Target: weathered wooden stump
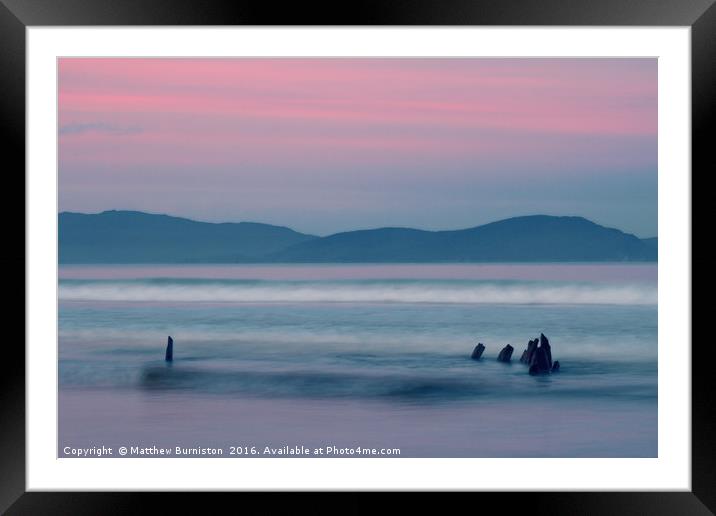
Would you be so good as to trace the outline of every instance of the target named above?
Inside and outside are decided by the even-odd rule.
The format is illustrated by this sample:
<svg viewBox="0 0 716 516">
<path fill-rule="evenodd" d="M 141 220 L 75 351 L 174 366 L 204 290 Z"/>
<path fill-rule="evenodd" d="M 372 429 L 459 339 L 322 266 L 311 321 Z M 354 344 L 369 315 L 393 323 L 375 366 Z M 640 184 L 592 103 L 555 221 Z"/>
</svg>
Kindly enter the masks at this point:
<svg viewBox="0 0 716 516">
<path fill-rule="evenodd" d="M 533 358 L 535 352 L 537 348 L 538 340 L 539 339 L 529 340 L 527 349 L 523 353 L 520 359 L 520 362 L 530 364 Z"/>
<path fill-rule="evenodd" d="M 479 360 L 481 357 L 485 349 L 485 347 L 482 343 L 478 343 L 476 347 L 474 349 L 471 355 L 471 358 L 475 360 Z"/>
<path fill-rule="evenodd" d="M 550 347 L 549 341 L 545 335 L 541 333 L 540 336 L 540 348 L 542 348 L 546 350 L 547 360 L 549 364 L 550 369 L 552 365 L 551 345 Z"/>
<path fill-rule="evenodd" d="M 551 369 L 551 365 L 548 360 L 548 356 L 545 348 L 539 347 L 536 352 L 532 363 L 529 370 L 530 374 L 536 374 L 549 373 Z"/>
<path fill-rule="evenodd" d="M 497 361 L 504 362 L 509 362 L 511 361 L 511 357 L 514 350 L 512 346 L 508 344 L 502 349 L 498 355 L 497 360 Z"/>
<path fill-rule="evenodd" d="M 165 361 L 170 362 L 174 361 L 173 360 L 173 340 L 171 336 L 168 336 L 167 345 L 165 356 Z"/>
<path fill-rule="evenodd" d="M 530 341 L 530 344 L 534 343 L 535 348 L 529 362 L 529 373 L 533 375 L 540 374 L 547 374 L 553 371 L 559 371 L 559 363 L 556 361 L 556 369 L 552 362 L 551 347 L 547 338 L 544 334 L 540 334 L 539 343 L 539 347 L 537 344 L 538 340 Z"/>
</svg>

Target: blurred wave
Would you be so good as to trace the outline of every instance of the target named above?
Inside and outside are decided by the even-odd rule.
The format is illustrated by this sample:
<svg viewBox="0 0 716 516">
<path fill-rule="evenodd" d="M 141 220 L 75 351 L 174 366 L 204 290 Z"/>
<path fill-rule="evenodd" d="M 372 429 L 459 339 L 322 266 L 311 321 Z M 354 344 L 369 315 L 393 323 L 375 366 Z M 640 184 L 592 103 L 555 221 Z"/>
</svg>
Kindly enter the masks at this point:
<svg viewBox="0 0 716 516">
<path fill-rule="evenodd" d="M 526 366 L 518 363 L 507 365 L 492 361 L 474 362 L 463 357 L 453 358 L 452 367 L 442 364 L 438 370 L 381 365 L 381 360 L 365 355 L 350 358 L 358 360 L 353 367 L 322 367 L 318 369 L 303 363 L 295 367 L 233 362 L 227 365 L 219 361 L 191 357 L 170 365 L 155 360 L 133 369 L 125 367 L 97 368 L 88 363 L 64 362 L 61 368 L 61 381 L 65 386 L 127 388 L 151 391 L 183 391 L 212 394 L 240 394 L 261 397 L 300 398 L 338 398 L 371 399 L 392 398 L 407 401 L 455 401 L 480 398 L 528 398 L 534 396 L 567 398 L 600 397 L 620 399 L 655 399 L 657 394 L 654 378 L 656 363 L 638 363 L 634 364 L 603 362 L 570 361 L 559 374 L 545 377 L 532 377 L 526 374 Z M 369 367 L 373 361 L 376 368 Z"/>
<path fill-rule="evenodd" d="M 649 284 L 605 284 L 570 282 L 480 281 L 408 280 L 342 281 L 300 281 L 220 280 L 148 279 L 118 281 L 96 280 L 60 280 L 59 297 L 65 301 L 181 302 L 287 303 L 404 303 L 465 304 L 583 304 L 653 305 L 657 303 L 657 286 Z"/>
</svg>

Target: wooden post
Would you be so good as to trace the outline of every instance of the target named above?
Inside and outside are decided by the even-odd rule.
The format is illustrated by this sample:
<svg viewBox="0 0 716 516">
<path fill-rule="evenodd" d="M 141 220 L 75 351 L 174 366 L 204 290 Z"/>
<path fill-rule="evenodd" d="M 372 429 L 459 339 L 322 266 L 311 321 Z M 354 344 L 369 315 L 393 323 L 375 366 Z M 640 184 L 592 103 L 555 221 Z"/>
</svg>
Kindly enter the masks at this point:
<svg viewBox="0 0 716 516">
<path fill-rule="evenodd" d="M 509 362 L 511 361 L 511 357 L 514 349 L 511 345 L 508 344 L 501 350 L 497 358 L 498 361 L 503 362 Z"/>
<path fill-rule="evenodd" d="M 476 347 L 474 349 L 472 353 L 471 358 L 475 360 L 479 360 L 481 357 L 485 349 L 485 347 L 482 343 L 478 343 Z"/>
<path fill-rule="evenodd" d="M 173 360 L 173 340 L 171 336 L 168 336 L 166 352 L 165 357 L 165 361 L 168 362 L 172 362 Z"/>
</svg>

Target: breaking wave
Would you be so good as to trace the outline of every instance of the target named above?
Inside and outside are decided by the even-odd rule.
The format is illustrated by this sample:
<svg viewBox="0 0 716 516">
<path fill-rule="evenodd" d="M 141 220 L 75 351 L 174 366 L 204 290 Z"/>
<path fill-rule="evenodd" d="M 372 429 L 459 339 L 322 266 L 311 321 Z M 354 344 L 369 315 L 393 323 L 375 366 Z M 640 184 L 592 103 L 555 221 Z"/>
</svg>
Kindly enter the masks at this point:
<svg viewBox="0 0 716 516">
<path fill-rule="evenodd" d="M 305 281 L 292 282 L 239 280 L 220 280 L 216 281 L 169 279 L 118 281 L 96 280 L 61 280 L 59 287 L 59 298 L 64 301 L 166 302 L 245 303 L 422 303 L 445 304 L 582 304 L 657 305 L 657 286 L 648 284 L 617 284 L 565 282 L 483 281 Z"/>
</svg>

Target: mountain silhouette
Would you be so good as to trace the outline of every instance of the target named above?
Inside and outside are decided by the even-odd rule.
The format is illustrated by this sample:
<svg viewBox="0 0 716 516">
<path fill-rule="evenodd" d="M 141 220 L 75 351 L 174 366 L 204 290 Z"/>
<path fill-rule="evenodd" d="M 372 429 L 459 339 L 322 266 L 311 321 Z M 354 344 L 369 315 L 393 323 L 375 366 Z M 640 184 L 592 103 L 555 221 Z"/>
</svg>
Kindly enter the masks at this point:
<svg viewBox="0 0 716 516">
<path fill-rule="evenodd" d="M 641 239 L 617 229 L 607 228 L 581 217 L 536 215 L 511 218 L 467 229 L 444 231 L 429 231 L 407 228 L 381 228 L 343 232 L 324 237 L 302 234 L 285 227 L 256 223 L 205 223 L 182 218 L 131 211 L 108 211 L 97 214 L 84 214 L 64 212 L 59 214 L 59 263 L 388 263 L 522 262 L 574 262 L 657 261 L 656 239 Z"/>
</svg>

